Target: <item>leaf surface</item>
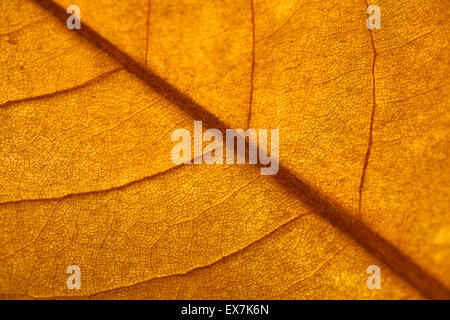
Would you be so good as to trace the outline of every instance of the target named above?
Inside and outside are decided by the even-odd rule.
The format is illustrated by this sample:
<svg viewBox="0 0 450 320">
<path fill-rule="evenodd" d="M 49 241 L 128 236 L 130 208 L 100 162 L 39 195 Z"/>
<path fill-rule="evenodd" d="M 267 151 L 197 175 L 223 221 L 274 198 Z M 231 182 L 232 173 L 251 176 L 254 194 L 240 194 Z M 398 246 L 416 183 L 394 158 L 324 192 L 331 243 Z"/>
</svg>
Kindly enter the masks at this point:
<svg viewBox="0 0 450 320">
<path fill-rule="evenodd" d="M 146 8 L 148 14 L 141 17 L 148 27 L 144 30 L 133 28 L 145 40 L 126 44 L 128 32 L 118 37 L 112 34 L 112 24 L 99 24 L 98 17 L 99 7 L 90 6 L 85 20 L 118 47 L 187 94 L 225 123 L 228 127 L 277 128 L 281 129 L 280 148 L 280 163 L 302 181 L 325 197 L 335 200 L 347 215 L 361 222 L 404 253 L 415 263 L 428 270 L 449 288 L 450 282 L 450 218 L 449 160 L 449 81 L 450 61 L 448 37 L 450 26 L 447 16 L 450 12 L 448 1 L 376 1 L 382 12 L 382 29 L 369 31 L 365 24 L 367 3 L 363 1 L 326 2 L 306 1 L 228 1 L 224 2 L 180 1 L 168 3 L 162 0 L 143 0 L 129 4 L 129 12 L 135 12 L 130 6 Z M 105 15 L 122 25 L 130 25 L 131 19 L 139 19 L 136 14 L 127 14 L 111 6 Z M 66 5 L 68 1 L 60 0 L 56 2 Z"/>
<path fill-rule="evenodd" d="M 330 4 L 304 2 L 283 6 L 262 2 L 198 3 L 130 1 L 111 6 L 79 0 L 83 22 L 99 32 L 87 40 L 64 27 L 44 9 L 30 1 L 17 3 L 2 4 L 7 23 L 0 40 L 7 54 L 2 68 L 1 149 L 2 191 L 0 197 L 2 294 L 37 297 L 190 298 L 414 298 L 433 295 L 434 283 L 424 290 L 424 284 L 414 278 L 422 269 L 438 283 L 437 297 L 446 293 L 449 247 L 447 154 L 448 100 L 435 97 L 448 95 L 448 81 L 443 75 L 449 64 L 445 41 L 435 44 L 433 32 L 406 43 L 412 52 L 396 51 L 391 36 L 402 46 L 409 33 L 401 19 L 391 26 L 387 17 L 385 35 L 365 29 L 365 5 L 342 4 L 336 12 Z M 229 127 L 280 128 L 281 164 L 294 178 L 307 184 L 306 196 L 293 186 L 273 177 L 260 177 L 258 168 L 250 166 L 174 166 L 170 159 L 170 135 L 175 128 L 192 128 L 194 116 L 179 104 L 192 98 L 192 109 L 201 107 Z M 79 264 L 83 271 L 83 289 L 74 293 L 65 288 L 66 268 L 72 264 Z M 148 80 L 148 74 L 141 70 L 153 72 L 182 92 L 182 99 L 170 99 Z M 365 268 L 373 263 L 382 266 L 384 290 L 367 290 Z M 366 236 L 345 227 L 354 220 L 391 247 L 375 249 Z M 411 55 L 420 72 L 410 87 L 413 71 L 389 67 L 403 61 Z M 449 9 L 445 2 L 430 3 L 430 12 Z M 403 105 L 421 90 L 422 95 L 408 111 Z M 436 30 L 444 37 L 447 21 L 440 21 Z M 319 205 L 311 204 L 310 192 L 321 195 Z M 326 216 L 322 211 L 336 207 L 337 215 Z M 435 87 L 425 77 L 430 71 L 435 75 Z M 396 84 L 403 79 L 405 90 L 398 91 Z M 406 120 L 422 121 L 422 129 Z M 394 261 L 381 262 L 379 258 L 394 257 Z M 27 11 L 27 20 L 19 19 Z M 324 21 L 323 12 L 331 12 Z"/>
</svg>

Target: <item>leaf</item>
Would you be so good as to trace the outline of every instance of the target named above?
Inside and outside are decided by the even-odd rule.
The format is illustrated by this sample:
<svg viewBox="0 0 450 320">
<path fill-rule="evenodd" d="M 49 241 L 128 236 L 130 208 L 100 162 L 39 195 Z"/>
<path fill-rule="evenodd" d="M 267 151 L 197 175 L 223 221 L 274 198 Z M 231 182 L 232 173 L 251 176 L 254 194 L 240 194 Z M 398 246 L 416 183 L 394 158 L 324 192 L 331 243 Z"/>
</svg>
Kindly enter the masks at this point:
<svg viewBox="0 0 450 320">
<path fill-rule="evenodd" d="M 78 32 L 65 29 L 65 2 L 40 1 L 11 1 L 0 6 L 5 27 L 0 27 L 0 44 L 3 60 L 0 76 L 2 80 L 1 119 L 0 293 L 8 298 L 223 298 L 348 298 L 412 298 L 448 296 L 449 243 L 447 162 L 447 100 L 434 98 L 448 95 L 448 55 L 445 42 L 436 44 L 435 39 L 444 39 L 448 21 L 435 22 L 449 6 L 442 2 L 431 3 L 427 12 L 419 12 L 436 30 L 411 39 L 406 23 L 408 12 L 396 19 L 382 18 L 387 33 L 369 32 L 365 27 L 365 3 L 359 8 L 345 3 L 336 11 L 324 4 L 304 2 L 283 6 L 261 2 L 200 3 L 129 1 L 114 5 L 81 1 L 83 26 Z M 174 165 L 170 158 L 170 135 L 175 128 L 192 128 L 194 119 L 219 128 L 232 127 L 280 128 L 281 169 L 277 177 L 261 176 L 258 168 L 248 165 Z M 76 263 L 82 270 L 82 290 L 66 289 L 66 267 Z M 383 290 L 368 290 L 366 268 L 374 263 L 382 268 Z M 416 70 L 403 70 L 409 56 Z M 423 19 L 415 19 L 415 30 L 426 24 Z M 391 80 L 394 76 L 404 89 L 399 91 Z M 397 52 L 391 38 L 405 47 Z M 431 83 L 427 76 L 432 70 L 436 76 Z M 323 11 L 331 14 L 323 24 Z M 401 51 L 411 45 L 409 55 Z M 407 111 L 405 104 L 417 104 Z M 413 124 L 421 119 L 422 127 Z"/>
<path fill-rule="evenodd" d="M 323 197 L 335 200 L 342 208 L 338 218 L 351 216 L 350 225 L 356 219 L 369 227 L 370 231 L 391 243 L 422 269 L 426 269 L 448 287 L 450 283 L 448 262 L 450 257 L 448 162 L 448 73 L 449 67 L 448 41 L 435 41 L 448 35 L 449 23 L 442 17 L 450 11 L 448 2 L 430 0 L 425 8 L 418 2 L 381 1 L 376 3 L 383 9 L 383 28 L 379 31 L 368 31 L 365 24 L 367 3 L 360 1 L 360 7 L 349 1 L 338 5 L 303 1 L 275 4 L 269 1 L 208 3 L 180 1 L 169 5 L 164 1 L 140 1 L 121 11 L 111 7 L 104 18 L 128 27 L 146 41 L 126 42 L 128 32 L 113 37 L 113 24 L 98 23 L 99 7 L 89 7 L 86 21 L 118 47 L 190 96 L 229 127 L 244 127 L 248 116 L 248 126 L 256 128 L 279 127 L 282 131 L 281 147 L 281 164 L 298 178 Z M 147 7 L 147 18 L 143 14 L 140 21 L 148 20 L 148 30 L 133 28 L 132 20 L 139 20 L 132 7 Z M 230 89 L 239 94 L 228 94 Z M 330 13 L 324 18 L 322 12 Z"/>
</svg>

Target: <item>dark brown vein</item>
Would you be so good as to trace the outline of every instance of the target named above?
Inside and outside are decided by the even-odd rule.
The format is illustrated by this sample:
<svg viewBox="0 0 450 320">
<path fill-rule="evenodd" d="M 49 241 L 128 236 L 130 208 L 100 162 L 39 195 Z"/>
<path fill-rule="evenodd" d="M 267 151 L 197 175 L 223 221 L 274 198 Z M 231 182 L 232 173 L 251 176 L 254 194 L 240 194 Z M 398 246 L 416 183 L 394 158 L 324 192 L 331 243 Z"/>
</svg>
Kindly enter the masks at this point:
<svg viewBox="0 0 450 320">
<path fill-rule="evenodd" d="M 2 202 L 0 202 L 0 206 L 21 203 L 28 202 L 51 201 L 62 200 L 67 198 L 71 198 L 86 195 L 90 195 L 94 194 L 107 193 L 113 191 L 121 190 L 133 185 L 159 177 L 172 172 L 186 164 L 182 163 L 168 168 L 159 172 L 134 180 L 128 182 L 120 185 L 104 189 L 96 190 L 81 192 L 68 193 L 61 196 L 42 198 L 32 198 L 13 200 Z M 190 159 L 190 163 L 194 163 L 195 158 Z M 198 157 L 203 157 L 203 153 L 202 155 Z"/>
<path fill-rule="evenodd" d="M 445 286 L 436 278 L 412 260 L 388 241 L 372 230 L 360 220 L 355 219 L 339 204 L 335 200 L 330 198 L 314 187 L 301 180 L 289 169 L 280 164 L 280 168 L 278 174 L 274 176 L 277 180 L 279 185 L 296 194 L 300 199 L 316 213 L 327 219 L 330 223 L 349 235 L 369 252 L 382 261 L 398 274 L 428 297 L 433 298 L 450 299 L 450 289 Z M 94 43 L 98 47 L 112 56 L 131 72 L 144 81 L 167 100 L 175 104 L 195 119 L 201 119 L 206 127 L 220 129 L 224 134 L 227 127 L 226 124 L 187 95 L 181 92 L 152 71 L 147 69 L 120 50 L 113 44 L 88 26 L 84 24 L 78 33 Z M 48 10 L 64 24 L 67 17 L 64 9 L 50 0 L 33 0 Z"/>
<path fill-rule="evenodd" d="M 30 23 L 23 25 L 20 27 L 16 29 L 3 34 L 0 34 L 0 37 L 4 37 L 9 36 L 13 34 L 17 33 L 23 30 L 24 29 L 37 24 L 44 20 L 45 19 L 39 19 L 36 21 L 34 21 Z"/>
<path fill-rule="evenodd" d="M 368 29 L 369 34 L 370 36 L 371 44 L 373 51 L 373 57 L 371 73 L 372 73 L 372 102 L 371 115 L 369 129 L 368 140 L 366 152 L 364 159 L 363 167 L 361 176 L 360 180 L 359 191 L 358 212 L 361 216 L 362 202 L 363 192 L 366 173 L 369 162 L 370 155 L 373 142 L 373 129 L 376 107 L 376 87 L 375 70 L 375 66 L 377 55 L 376 47 L 375 46 L 373 37 L 372 30 Z M 368 7 L 367 1 L 365 0 L 366 8 Z"/>
<path fill-rule="evenodd" d="M 145 65 L 148 66 L 148 56 L 149 38 L 149 34 L 150 18 L 151 4 L 151 0 L 148 0 L 147 10 L 146 29 L 146 41 L 145 60 Z"/>
<path fill-rule="evenodd" d="M 65 194 L 61 196 L 41 198 L 23 199 L 0 202 L 0 206 L 15 204 L 27 202 L 52 201 L 62 200 L 75 197 L 109 192 L 123 189 L 141 182 L 153 179 L 168 173 L 184 165 L 183 163 L 178 165 L 174 166 L 162 171 L 128 182 L 124 184 L 104 189 L 81 192 L 78 192 Z"/>
<path fill-rule="evenodd" d="M 189 275 L 197 271 L 208 269 L 228 260 L 236 256 L 261 243 L 265 240 L 276 234 L 281 234 L 286 229 L 290 228 L 295 222 L 311 213 L 305 213 L 298 216 L 292 218 L 286 221 L 275 228 L 263 236 L 247 244 L 241 248 L 228 254 L 224 255 L 216 260 L 208 264 L 202 266 L 198 266 L 184 272 L 177 273 L 156 277 L 132 284 L 99 292 L 86 297 L 93 297 L 102 294 L 118 290 L 125 288 L 131 288 L 141 284 L 150 282 L 154 280 L 172 278 L 172 277 L 183 276 Z"/>
<path fill-rule="evenodd" d="M 251 116 L 252 110 L 253 100 L 254 82 L 255 60 L 255 20 L 254 1 L 250 0 L 251 6 L 251 14 L 252 36 L 252 43 L 251 64 L 250 86 L 249 108 L 247 123 L 247 129 L 251 128 L 250 127 Z"/>
<path fill-rule="evenodd" d="M 48 98 L 54 97 L 58 95 L 69 93 L 80 89 L 85 88 L 106 78 L 120 71 L 125 69 L 124 67 L 120 67 L 109 71 L 104 73 L 89 80 L 79 85 L 69 88 L 57 91 L 36 96 L 29 97 L 21 99 L 14 100 L 8 101 L 2 104 L 0 104 L 0 108 L 4 108 L 14 104 L 33 101 Z"/>
<path fill-rule="evenodd" d="M 275 228 L 261 237 L 247 244 L 241 248 L 228 254 L 224 255 L 220 257 L 214 261 L 205 265 L 199 266 L 194 267 L 184 272 L 173 273 L 166 275 L 158 276 L 138 282 L 102 291 L 97 292 L 91 295 L 83 296 L 66 296 L 71 298 L 80 299 L 91 298 L 100 295 L 120 290 L 121 289 L 132 288 L 152 281 L 171 278 L 179 276 L 186 276 L 198 271 L 208 269 L 228 260 L 238 255 L 259 244 L 269 238 L 273 235 L 278 234 L 282 234 L 286 229 L 291 228 L 294 223 L 300 219 L 310 214 L 311 213 L 305 213 L 298 216 L 292 218 L 286 221 Z M 28 296 L 35 299 L 42 299 L 57 298 L 57 296 L 51 297 L 53 296 L 38 297 L 27 295 Z M 58 296 L 61 297 L 67 297 L 65 296 Z M 0 297 L 2 296 L 0 293 Z"/>
</svg>

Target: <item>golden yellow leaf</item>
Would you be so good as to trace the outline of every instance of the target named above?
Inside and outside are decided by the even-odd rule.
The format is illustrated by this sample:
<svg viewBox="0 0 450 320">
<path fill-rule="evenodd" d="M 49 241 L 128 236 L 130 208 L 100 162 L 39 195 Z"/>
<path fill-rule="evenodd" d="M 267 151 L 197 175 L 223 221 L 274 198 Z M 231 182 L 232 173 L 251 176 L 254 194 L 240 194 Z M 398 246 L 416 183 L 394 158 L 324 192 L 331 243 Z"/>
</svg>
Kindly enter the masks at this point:
<svg viewBox="0 0 450 320">
<path fill-rule="evenodd" d="M 369 31 L 365 25 L 367 3 L 338 3 L 251 1 L 121 1 L 112 5 L 107 1 L 76 1 L 81 8 L 82 30 L 68 31 L 65 25 L 67 1 L 12 1 L 0 5 L 0 37 L 2 94 L 0 98 L 0 184 L 0 295 L 10 298 L 225 298 L 232 299 L 287 298 L 339 299 L 449 297 L 450 239 L 448 164 L 449 84 L 448 22 L 444 18 L 450 9 L 446 1 L 431 1 L 425 6 L 410 2 L 376 2 L 383 10 L 382 30 Z M 261 176 L 257 167 L 246 165 L 174 165 L 171 160 L 171 134 L 177 127 L 192 130 L 193 120 L 202 120 L 211 128 L 280 128 L 280 172 L 275 176 Z M 366 267 L 379 264 L 382 271 L 382 290 L 368 290 Z M 66 268 L 76 263 L 82 270 L 81 290 L 68 290 Z"/>
</svg>

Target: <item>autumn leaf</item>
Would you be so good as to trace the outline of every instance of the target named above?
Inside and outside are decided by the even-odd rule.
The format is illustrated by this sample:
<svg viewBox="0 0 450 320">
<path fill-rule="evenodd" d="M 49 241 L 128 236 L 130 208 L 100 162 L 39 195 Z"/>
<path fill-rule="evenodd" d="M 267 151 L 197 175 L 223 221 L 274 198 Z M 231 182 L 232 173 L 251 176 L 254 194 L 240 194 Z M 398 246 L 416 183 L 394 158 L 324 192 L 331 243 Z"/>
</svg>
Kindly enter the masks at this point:
<svg viewBox="0 0 450 320">
<path fill-rule="evenodd" d="M 112 5 L 107 1 L 76 1 L 81 9 L 82 29 L 70 31 L 64 26 L 70 1 L 13 1 L 0 5 L 1 94 L 0 99 L 0 179 L 0 294 L 7 298 L 111 298 L 340 299 L 449 297 L 450 243 L 448 150 L 449 44 L 448 2 L 377 1 L 383 12 L 381 30 L 368 30 L 365 23 L 367 3 L 280 2 L 268 1 L 121 1 Z M 258 167 L 247 165 L 174 165 L 171 160 L 171 133 L 178 128 L 192 129 L 194 120 L 202 120 L 207 128 L 280 128 L 280 172 L 275 176 L 261 176 Z M 83 270 L 81 290 L 67 290 L 67 266 L 76 264 Z M 379 265 L 382 271 L 382 290 L 369 290 L 366 285 L 368 265 Z"/>
</svg>

